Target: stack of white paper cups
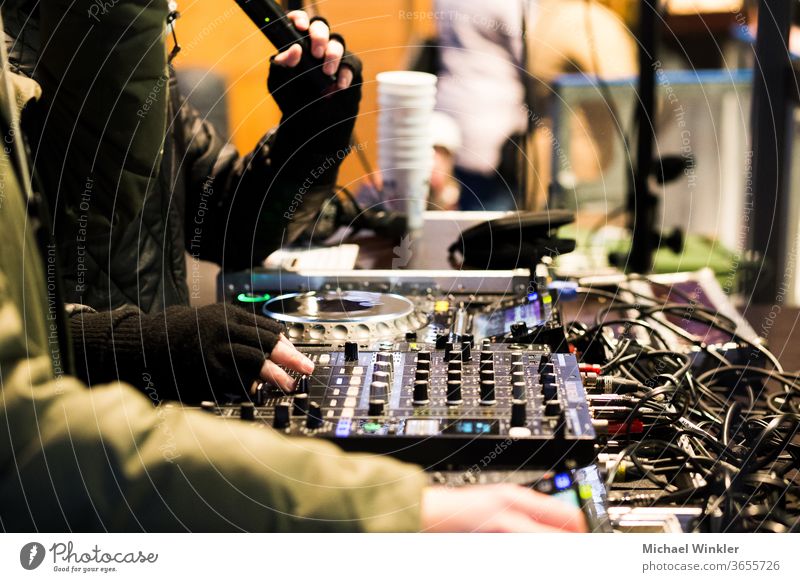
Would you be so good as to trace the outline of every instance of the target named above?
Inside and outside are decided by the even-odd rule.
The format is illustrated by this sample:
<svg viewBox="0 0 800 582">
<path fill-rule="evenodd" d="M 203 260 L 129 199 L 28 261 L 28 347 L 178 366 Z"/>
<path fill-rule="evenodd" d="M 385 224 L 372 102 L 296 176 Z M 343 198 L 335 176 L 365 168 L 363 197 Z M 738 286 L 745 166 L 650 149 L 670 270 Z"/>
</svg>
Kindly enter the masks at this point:
<svg viewBox="0 0 800 582">
<path fill-rule="evenodd" d="M 409 71 L 389 71 L 377 75 L 380 112 L 378 133 L 379 153 L 379 165 L 383 177 L 385 201 L 394 208 L 405 209 L 408 219 L 409 233 L 420 232 L 423 226 L 423 214 L 426 206 L 434 160 L 433 138 L 431 130 L 436 94 L 437 77 L 431 74 Z"/>
</svg>

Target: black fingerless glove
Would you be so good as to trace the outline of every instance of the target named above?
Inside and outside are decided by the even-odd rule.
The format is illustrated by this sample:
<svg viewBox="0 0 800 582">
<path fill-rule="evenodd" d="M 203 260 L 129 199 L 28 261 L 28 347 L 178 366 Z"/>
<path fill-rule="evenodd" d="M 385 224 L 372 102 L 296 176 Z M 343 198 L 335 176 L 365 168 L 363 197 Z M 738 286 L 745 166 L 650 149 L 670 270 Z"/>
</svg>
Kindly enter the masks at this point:
<svg viewBox="0 0 800 582">
<path fill-rule="evenodd" d="M 333 85 L 330 93 L 323 95 L 308 80 L 308 76 L 294 68 L 288 68 L 271 64 L 267 87 L 283 113 L 271 151 L 272 162 L 280 176 L 285 173 L 288 178 L 297 179 L 299 184 L 305 183 L 306 190 L 314 186 L 334 184 L 341 163 L 349 152 L 351 137 L 358 112 L 363 82 L 361 60 L 346 50 L 340 66 L 350 68 L 353 72 L 353 83 L 346 89 L 337 91 Z M 331 38 L 344 43 L 340 36 L 331 34 Z"/>
<path fill-rule="evenodd" d="M 200 308 L 176 306 L 154 314 L 145 314 L 131 306 L 109 312 L 79 313 L 70 318 L 78 374 L 89 386 L 116 380 L 126 381 L 145 392 L 155 403 L 164 400 L 180 400 L 187 403 L 196 403 L 205 400 L 224 399 L 221 395 L 241 395 L 247 393 L 253 381 L 257 379 L 263 363 L 278 341 L 282 325 L 229 304 L 216 304 Z"/>
</svg>

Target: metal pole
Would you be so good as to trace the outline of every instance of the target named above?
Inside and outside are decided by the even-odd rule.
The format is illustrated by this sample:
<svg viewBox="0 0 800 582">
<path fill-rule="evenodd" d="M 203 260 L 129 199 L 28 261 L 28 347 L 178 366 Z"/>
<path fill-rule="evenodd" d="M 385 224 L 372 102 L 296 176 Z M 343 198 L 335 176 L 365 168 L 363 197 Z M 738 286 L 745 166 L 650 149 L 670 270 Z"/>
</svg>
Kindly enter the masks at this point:
<svg viewBox="0 0 800 582">
<path fill-rule="evenodd" d="M 788 41 L 792 12 L 792 0 L 761 0 L 759 5 L 752 104 L 752 176 L 753 190 L 746 192 L 745 213 L 752 212 L 752 220 L 744 220 L 750 227 L 750 243 L 754 265 L 746 286 L 752 293 L 749 299 L 755 303 L 775 303 L 778 288 L 782 283 L 787 266 L 788 213 L 790 200 L 789 181 L 791 162 L 791 148 L 793 97 L 789 80 L 793 78 L 788 47 Z"/>
<path fill-rule="evenodd" d="M 638 127 L 636 165 L 628 198 L 632 235 L 631 249 L 628 259 L 627 270 L 639 273 L 646 273 L 652 270 L 655 247 L 655 214 L 657 202 L 649 188 L 649 178 L 653 161 L 654 139 L 655 95 L 656 57 L 658 41 L 658 28 L 657 24 L 658 0 L 640 0 L 639 52 L 639 67 L 638 100 L 636 106 L 636 117 Z"/>
</svg>

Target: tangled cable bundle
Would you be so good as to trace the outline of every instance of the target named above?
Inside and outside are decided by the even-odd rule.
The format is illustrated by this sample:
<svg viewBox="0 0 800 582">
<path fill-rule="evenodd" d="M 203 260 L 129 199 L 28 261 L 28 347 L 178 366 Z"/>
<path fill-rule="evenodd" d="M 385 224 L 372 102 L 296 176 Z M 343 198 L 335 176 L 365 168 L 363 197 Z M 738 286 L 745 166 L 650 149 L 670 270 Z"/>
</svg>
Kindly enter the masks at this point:
<svg viewBox="0 0 800 582">
<path fill-rule="evenodd" d="M 600 377 L 607 391 L 617 396 L 595 403 L 595 418 L 612 418 L 621 429 L 608 437 L 604 451 L 612 460 L 607 476 L 610 503 L 641 506 L 701 507 L 701 516 L 694 525 L 695 531 L 768 532 L 800 532 L 800 443 L 797 438 L 800 427 L 800 373 L 785 371 L 776 357 L 762 345 L 738 335 L 736 322 L 698 303 L 679 289 L 669 288 L 664 302 L 627 289 L 609 290 L 579 286 L 578 294 L 607 303 L 597 314 L 593 325 L 575 321 L 568 325 L 568 341 L 583 353 L 605 354 Z M 687 331 L 684 321 L 725 333 L 748 357 L 732 363 L 718 347 Z M 667 340 L 668 332 L 681 339 L 679 347 Z M 672 302 L 672 296 L 685 302 Z"/>
</svg>

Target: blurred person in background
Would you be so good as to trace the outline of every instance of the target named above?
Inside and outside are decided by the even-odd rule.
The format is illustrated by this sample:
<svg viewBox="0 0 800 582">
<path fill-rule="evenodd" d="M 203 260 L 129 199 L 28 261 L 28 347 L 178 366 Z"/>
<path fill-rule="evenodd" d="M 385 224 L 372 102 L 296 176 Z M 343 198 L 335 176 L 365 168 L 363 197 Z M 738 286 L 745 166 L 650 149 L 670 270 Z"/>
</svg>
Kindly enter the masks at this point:
<svg viewBox="0 0 800 582">
<path fill-rule="evenodd" d="M 512 210 L 520 208 L 526 198 L 534 209 L 544 209 L 551 176 L 552 123 L 548 116 L 553 81 L 561 74 L 578 72 L 610 80 L 635 75 L 638 68 L 635 40 L 621 19 L 608 8 L 591 0 L 522 0 L 488 5 L 477 0 L 436 0 L 435 7 L 438 18 L 440 81 L 436 108 L 456 118 L 462 132 L 463 144 L 456 157 L 456 177 L 461 185 L 460 207 L 465 210 Z M 570 126 L 573 135 L 569 154 L 572 170 L 582 181 L 597 176 L 609 164 L 611 150 L 602 143 L 617 131 L 610 107 L 599 97 L 573 112 Z M 527 184 L 528 192 L 521 192 L 521 184 Z"/>
<path fill-rule="evenodd" d="M 458 210 L 459 206 L 460 188 L 454 175 L 455 157 L 461 146 L 461 132 L 457 123 L 448 115 L 439 111 L 434 111 L 431 123 L 431 130 L 434 153 L 433 168 L 430 179 L 430 186 L 427 209 L 441 211 Z M 382 208 L 399 212 L 405 212 L 404 200 L 385 200 L 382 192 L 383 184 L 382 175 L 379 168 L 370 178 L 369 182 L 360 188 L 356 195 L 356 201 L 360 208 Z"/>
</svg>

